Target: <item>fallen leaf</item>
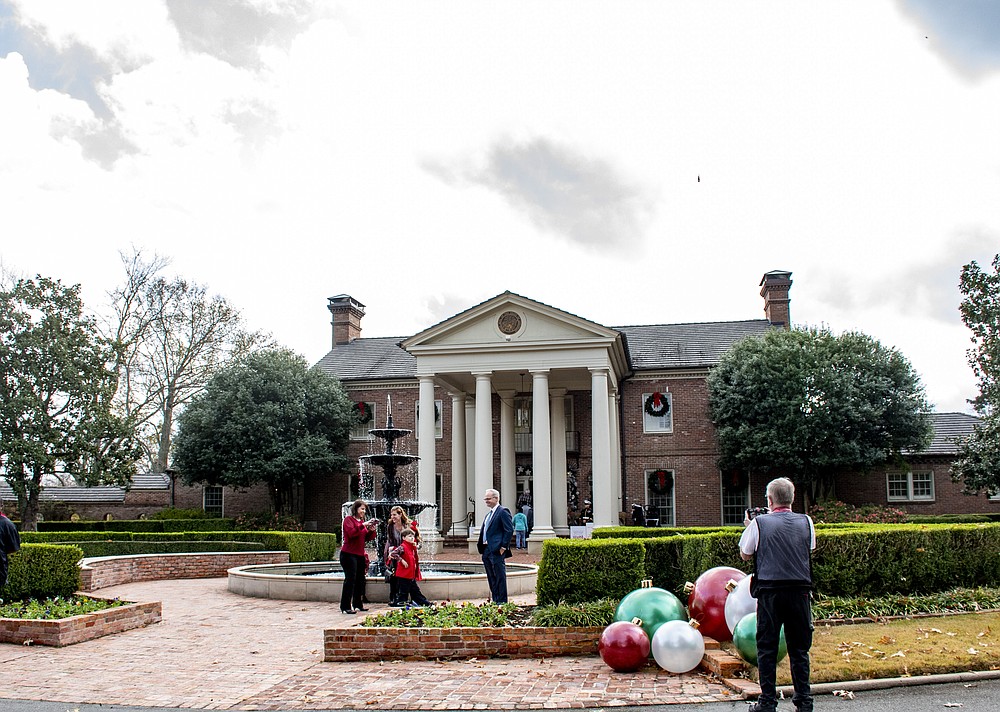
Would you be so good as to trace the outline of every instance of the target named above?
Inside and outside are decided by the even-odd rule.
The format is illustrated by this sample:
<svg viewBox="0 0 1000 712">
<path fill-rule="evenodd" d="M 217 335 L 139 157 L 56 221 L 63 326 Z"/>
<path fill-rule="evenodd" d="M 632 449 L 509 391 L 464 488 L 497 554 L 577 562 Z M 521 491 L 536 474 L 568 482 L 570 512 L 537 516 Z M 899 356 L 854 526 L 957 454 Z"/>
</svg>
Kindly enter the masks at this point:
<svg viewBox="0 0 1000 712">
<path fill-rule="evenodd" d="M 897 651 L 897 652 L 890 655 L 889 656 L 890 658 L 895 657 L 906 657 L 903 651 Z"/>
<path fill-rule="evenodd" d="M 977 655 L 979 651 L 973 647 L 971 647 L 969 648 L 965 651 L 972 655 Z"/>
<path fill-rule="evenodd" d="M 33 639 L 27 639 L 22 642 L 22 645 L 27 646 L 29 646 L 33 644 Z"/>
<path fill-rule="evenodd" d="M 962 707 L 964 703 L 958 703 L 950 702 L 948 703 L 944 703 L 943 706 L 946 707 Z"/>
<path fill-rule="evenodd" d="M 855 697 L 854 692 L 849 690 L 834 690 L 832 694 L 836 696 L 842 697 L 846 699 L 854 699 Z"/>
<path fill-rule="evenodd" d="M 883 635 L 878 641 L 880 644 L 887 645 L 894 643 L 896 640 L 886 635 Z"/>
</svg>

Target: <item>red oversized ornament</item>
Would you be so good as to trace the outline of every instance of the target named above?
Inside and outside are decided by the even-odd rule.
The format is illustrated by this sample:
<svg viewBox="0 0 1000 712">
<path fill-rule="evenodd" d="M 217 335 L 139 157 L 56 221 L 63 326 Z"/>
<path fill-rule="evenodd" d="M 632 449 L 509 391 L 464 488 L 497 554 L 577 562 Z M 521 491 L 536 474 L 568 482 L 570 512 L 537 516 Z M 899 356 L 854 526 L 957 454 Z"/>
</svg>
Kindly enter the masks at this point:
<svg viewBox="0 0 1000 712">
<path fill-rule="evenodd" d="M 725 602 L 728 595 L 727 583 L 731 580 L 738 582 L 747 575 L 734 567 L 714 567 L 702 573 L 695 581 L 690 591 L 687 604 L 690 616 L 699 622 L 699 630 L 706 637 L 712 638 L 719 642 L 732 640 L 732 634 L 726 621 L 725 612 Z"/>
<path fill-rule="evenodd" d="M 617 621 L 607 626 L 601 635 L 599 641 L 599 653 L 603 661 L 610 667 L 618 672 L 635 672 L 646 664 L 650 651 L 650 640 L 642 628 L 635 623 L 628 621 Z"/>
</svg>

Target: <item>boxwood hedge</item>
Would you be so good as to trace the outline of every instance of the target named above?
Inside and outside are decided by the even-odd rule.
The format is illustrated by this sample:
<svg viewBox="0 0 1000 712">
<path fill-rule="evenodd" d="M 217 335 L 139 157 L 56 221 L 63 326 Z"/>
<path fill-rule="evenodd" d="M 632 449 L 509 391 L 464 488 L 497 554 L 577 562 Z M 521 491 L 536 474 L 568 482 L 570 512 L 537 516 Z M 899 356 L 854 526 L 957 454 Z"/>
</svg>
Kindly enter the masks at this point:
<svg viewBox="0 0 1000 712">
<path fill-rule="evenodd" d="M 0 587 L 0 598 L 7 600 L 20 600 L 30 598 L 43 598 L 71 595 L 80 588 L 81 583 L 79 562 L 83 555 L 80 547 L 24 543 L 20 550 L 9 556 L 9 573 L 7 585 Z"/>
</svg>

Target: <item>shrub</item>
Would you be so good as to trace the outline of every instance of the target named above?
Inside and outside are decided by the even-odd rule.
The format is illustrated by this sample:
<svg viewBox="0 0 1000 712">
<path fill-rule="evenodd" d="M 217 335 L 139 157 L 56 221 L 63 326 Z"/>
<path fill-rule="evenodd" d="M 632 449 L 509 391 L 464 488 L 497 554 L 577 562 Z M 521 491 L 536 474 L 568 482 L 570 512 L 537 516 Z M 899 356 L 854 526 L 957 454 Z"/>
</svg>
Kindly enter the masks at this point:
<svg viewBox="0 0 1000 712">
<path fill-rule="evenodd" d="M 257 512 L 238 515 L 235 520 L 234 527 L 239 530 L 258 531 L 302 531 L 302 525 L 298 518 L 294 516 L 268 512 Z"/>
<path fill-rule="evenodd" d="M 530 621 L 531 625 L 545 627 L 608 626 L 614 621 L 614 614 L 618 603 L 617 599 L 604 598 L 596 601 L 583 602 L 572 604 L 562 602 L 552 605 L 536 607 L 532 613 Z"/>
<path fill-rule="evenodd" d="M 84 557 L 124 556 L 129 555 L 181 553 L 228 552 L 261 551 L 265 549 L 264 544 L 257 542 L 219 541 L 144 541 L 126 540 L 112 541 L 108 540 L 94 541 L 73 541 L 73 545 L 81 549 Z"/>
<path fill-rule="evenodd" d="M 79 562 L 84 554 L 79 547 L 73 546 L 42 544 L 22 544 L 21 550 L 9 556 L 9 574 L 8 583 L 0 589 L 0 598 L 7 600 L 22 600 L 32 598 L 46 598 L 58 596 L 68 596 L 80 588 L 80 571 Z"/>
<path fill-rule="evenodd" d="M 543 543 L 543 556 L 539 565 L 536 589 L 537 602 L 541 605 L 564 601 L 568 603 L 597 600 L 603 598 L 620 598 L 639 586 L 645 575 L 645 548 L 642 541 L 633 539 L 583 540 L 549 539 Z"/>
<path fill-rule="evenodd" d="M 150 515 L 148 519 L 159 520 L 165 520 L 180 519 L 184 520 L 199 519 L 210 519 L 214 517 L 203 510 L 195 508 L 183 508 L 167 507 Z"/>
<path fill-rule="evenodd" d="M 866 505 L 859 507 L 839 501 L 834 500 L 818 503 L 809 509 L 809 514 L 815 522 L 832 523 L 848 522 L 877 524 L 878 523 L 902 523 L 907 521 L 907 513 L 897 508 L 877 505 Z"/>
<path fill-rule="evenodd" d="M 47 532 L 74 532 L 78 531 L 101 532 L 168 532 L 191 531 L 223 531 L 232 529 L 234 520 L 226 518 L 203 518 L 199 519 L 161 519 L 131 520 L 65 521 L 39 522 L 37 530 Z"/>
</svg>

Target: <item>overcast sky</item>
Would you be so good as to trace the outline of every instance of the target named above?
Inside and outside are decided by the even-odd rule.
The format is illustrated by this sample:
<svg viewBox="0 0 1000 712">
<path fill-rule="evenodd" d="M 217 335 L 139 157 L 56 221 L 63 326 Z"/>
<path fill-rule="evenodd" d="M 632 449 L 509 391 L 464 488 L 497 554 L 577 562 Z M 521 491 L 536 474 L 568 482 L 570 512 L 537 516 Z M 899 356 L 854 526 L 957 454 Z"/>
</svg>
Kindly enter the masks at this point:
<svg viewBox="0 0 1000 712">
<path fill-rule="evenodd" d="M 793 271 L 791 314 L 795 324 L 860 330 L 903 352 L 920 372 L 936 410 L 964 410 L 977 388 L 964 354 L 971 341 L 958 313 L 960 268 L 974 258 L 985 266 L 1000 248 L 1000 3 L 984 0 L 867 0 L 815 2 L 317 2 L 281 0 L 0 0 L 0 260 L 5 269 L 83 284 L 87 305 L 97 310 L 123 274 L 118 253 L 134 246 L 172 258 L 171 271 L 205 284 L 241 309 L 248 323 L 316 362 L 331 346 L 327 297 L 346 292 L 367 306 L 363 336 L 407 336 L 508 289 L 608 326 L 762 318 L 759 278 L 769 270 Z"/>
</svg>

